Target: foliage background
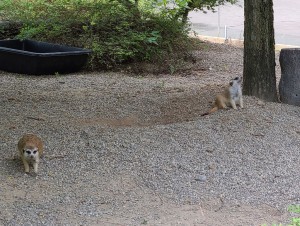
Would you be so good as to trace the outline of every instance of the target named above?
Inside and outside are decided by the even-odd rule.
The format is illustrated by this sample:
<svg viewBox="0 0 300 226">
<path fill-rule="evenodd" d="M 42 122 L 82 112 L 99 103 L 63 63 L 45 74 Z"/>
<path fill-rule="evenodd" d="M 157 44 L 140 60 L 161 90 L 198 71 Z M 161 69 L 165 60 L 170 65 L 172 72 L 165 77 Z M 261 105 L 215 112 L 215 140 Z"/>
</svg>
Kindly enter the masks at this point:
<svg viewBox="0 0 300 226">
<path fill-rule="evenodd" d="M 213 9 L 215 6 L 229 2 L 233 3 L 237 0 L 115 0 L 0 0 L 0 19 L 3 21 L 8 21 L 10 33 L 5 32 L 5 27 L 0 25 L 0 36 L 13 37 L 24 39 L 32 39 L 81 47 L 93 50 L 89 66 L 92 69 L 109 69 L 121 64 L 133 62 L 148 62 L 153 63 L 172 72 L 176 71 L 187 59 L 191 59 L 190 50 L 195 42 L 191 42 L 189 36 L 189 29 L 187 17 L 189 11 L 196 9 Z"/>
<path fill-rule="evenodd" d="M 2 0 L 0 4 L 0 11 L 2 19 L 20 24 L 20 32 L 16 37 L 23 39 L 28 38 L 32 39 L 57 43 L 92 49 L 93 53 L 90 60 L 90 67 L 93 69 L 106 68 L 112 68 L 118 64 L 130 62 L 144 61 L 168 63 L 172 56 L 180 60 L 182 54 L 186 53 L 188 49 L 188 32 L 187 25 L 176 19 L 173 15 L 174 11 L 162 10 L 154 9 L 152 4 L 156 3 L 152 1 L 141 1 L 138 5 L 137 2 L 117 0 L 34 0 Z"/>
</svg>

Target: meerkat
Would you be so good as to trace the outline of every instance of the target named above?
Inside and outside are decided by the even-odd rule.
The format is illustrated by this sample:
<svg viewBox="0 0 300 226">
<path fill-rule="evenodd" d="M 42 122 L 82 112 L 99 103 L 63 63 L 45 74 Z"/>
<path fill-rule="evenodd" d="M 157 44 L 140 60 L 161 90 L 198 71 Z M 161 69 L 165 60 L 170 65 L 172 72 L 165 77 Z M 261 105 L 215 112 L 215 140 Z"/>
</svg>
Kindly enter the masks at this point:
<svg viewBox="0 0 300 226">
<path fill-rule="evenodd" d="M 204 116 L 212 113 L 220 109 L 225 109 L 228 107 L 232 107 L 233 109 L 237 109 L 236 103 L 237 104 L 242 108 L 243 108 L 243 101 L 241 84 L 242 82 L 242 78 L 240 77 L 236 77 L 230 82 L 228 87 L 226 87 L 223 93 L 216 96 L 216 98 L 213 107 L 209 112 L 202 114 L 202 116 Z"/>
<path fill-rule="evenodd" d="M 43 153 L 43 143 L 41 139 L 37 136 L 33 134 L 26 134 L 19 140 L 18 144 L 18 148 L 20 156 L 24 165 L 25 171 L 25 173 L 29 173 L 29 164 L 33 164 L 34 172 L 37 173 L 38 171 L 38 166 L 40 159 L 40 158 Z"/>
</svg>

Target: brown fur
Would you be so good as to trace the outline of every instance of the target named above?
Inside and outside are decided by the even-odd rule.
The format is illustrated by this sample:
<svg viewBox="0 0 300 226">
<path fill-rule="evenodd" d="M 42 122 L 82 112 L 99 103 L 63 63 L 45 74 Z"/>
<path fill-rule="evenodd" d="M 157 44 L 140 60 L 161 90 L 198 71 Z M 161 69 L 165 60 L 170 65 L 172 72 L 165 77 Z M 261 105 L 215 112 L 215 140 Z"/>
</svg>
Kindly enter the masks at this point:
<svg viewBox="0 0 300 226">
<path fill-rule="evenodd" d="M 215 112 L 220 109 L 224 109 L 228 108 L 228 106 L 232 107 L 233 109 L 237 109 L 236 104 L 237 101 L 241 108 L 243 108 L 243 102 L 241 88 L 241 78 L 238 78 L 238 77 L 229 83 L 229 86 L 226 87 L 222 94 L 217 95 L 213 106 L 211 110 L 201 115 L 202 116 L 204 116 L 212 113 Z M 238 97 L 238 101 L 232 98 L 232 96 L 236 96 Z"/>
<path fill-rule="evenodd" d="M 25 171 L 27 174 L 29 171 L 29 163 L 31 163 L 33 164 L 35 173 L 37 173 L 38 163 L 39 163 L 39 159 L 43 153 L 43 143 L 41 139 L 37 136 L 33 134 L 26 134 L 19 140 L 18 145 L 18 147 L 19 153 L 24 165 Z M 36 150 L 37 148 L 38 155 L 34 158 L 30 159 L 26 158 L 24 151 L 25 150 Z"/>
</svg>

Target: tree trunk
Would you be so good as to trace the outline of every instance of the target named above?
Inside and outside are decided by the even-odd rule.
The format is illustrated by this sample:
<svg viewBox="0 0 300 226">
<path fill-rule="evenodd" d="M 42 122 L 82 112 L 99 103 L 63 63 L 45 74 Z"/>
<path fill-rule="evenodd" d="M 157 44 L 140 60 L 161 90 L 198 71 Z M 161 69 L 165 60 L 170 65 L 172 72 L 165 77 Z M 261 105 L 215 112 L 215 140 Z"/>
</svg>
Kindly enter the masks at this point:
<svg viewBox="0 0 300 226">
<path fill-rule="evenodd" d="M 194 9 L 193 5 L 193 1 L 189 1 L 187 7 L 183 8 L 178 11 L 176 16 L 175 17 L 176 19 L 181 18 L 183 23 L 187 23 L 188 19 L 188 15 L 190 11 Z"/>
<path fill-rule="evenodd" d="M 274 39 L 273 14 L 273 4 L 272 0 L 244 0 L 244 14 L 245 18 L 244 27 L 244 54 L 243 87 L 243 93 L 246 95 L 255 96 L 267 101 L 278 101 L 278 98 L 276 88 L 275 63 L 275 51 L 274 47 L 275 43 Z"/>
</svg>

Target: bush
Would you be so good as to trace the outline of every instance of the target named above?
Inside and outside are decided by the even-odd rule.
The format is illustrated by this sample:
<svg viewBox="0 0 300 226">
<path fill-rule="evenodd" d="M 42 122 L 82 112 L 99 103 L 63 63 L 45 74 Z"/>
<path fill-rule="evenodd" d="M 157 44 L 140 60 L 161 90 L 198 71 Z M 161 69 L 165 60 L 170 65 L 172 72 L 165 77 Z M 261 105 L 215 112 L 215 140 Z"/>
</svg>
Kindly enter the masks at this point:
<svg viewBox="0 0 300 226">
<path fill-rule="evenodd" d="M 133 3 L 129 1 L 113 0 L 25 0 L 1 0 L 0 7 L 0 16 L 4 19 L 22 24 L 21 31 L 16 37 L 22 39 L 28 38 L 92 49 L 93 53 L 90 60 L 90 67 L 93 69 L 106 68 L 112 68 L 121 63 L 145 61 L 154 62 L 164 64 L 168 63 L 170 69 L 175 62 L 170 58 L 174 57 L 179 60 L 188 52 L 188 31 L 183 23 L 165 14 L 144 10 Z"/>
<path fill-rule="evenodd" d="M 288 207 L 288 211 L 295 214 L 299 214 L 300 212 L 300 205 L 291 205 Z M 288 225 L 285 226 L 300 226 L 300 217 L 293 217 Z M 284 226 L 284 225 L 280 223 L 281 224 L 273 224 L 270 226 Z M 267 226 L 267 224 L 263 224 L 262 226 Z"/>
</svg>

